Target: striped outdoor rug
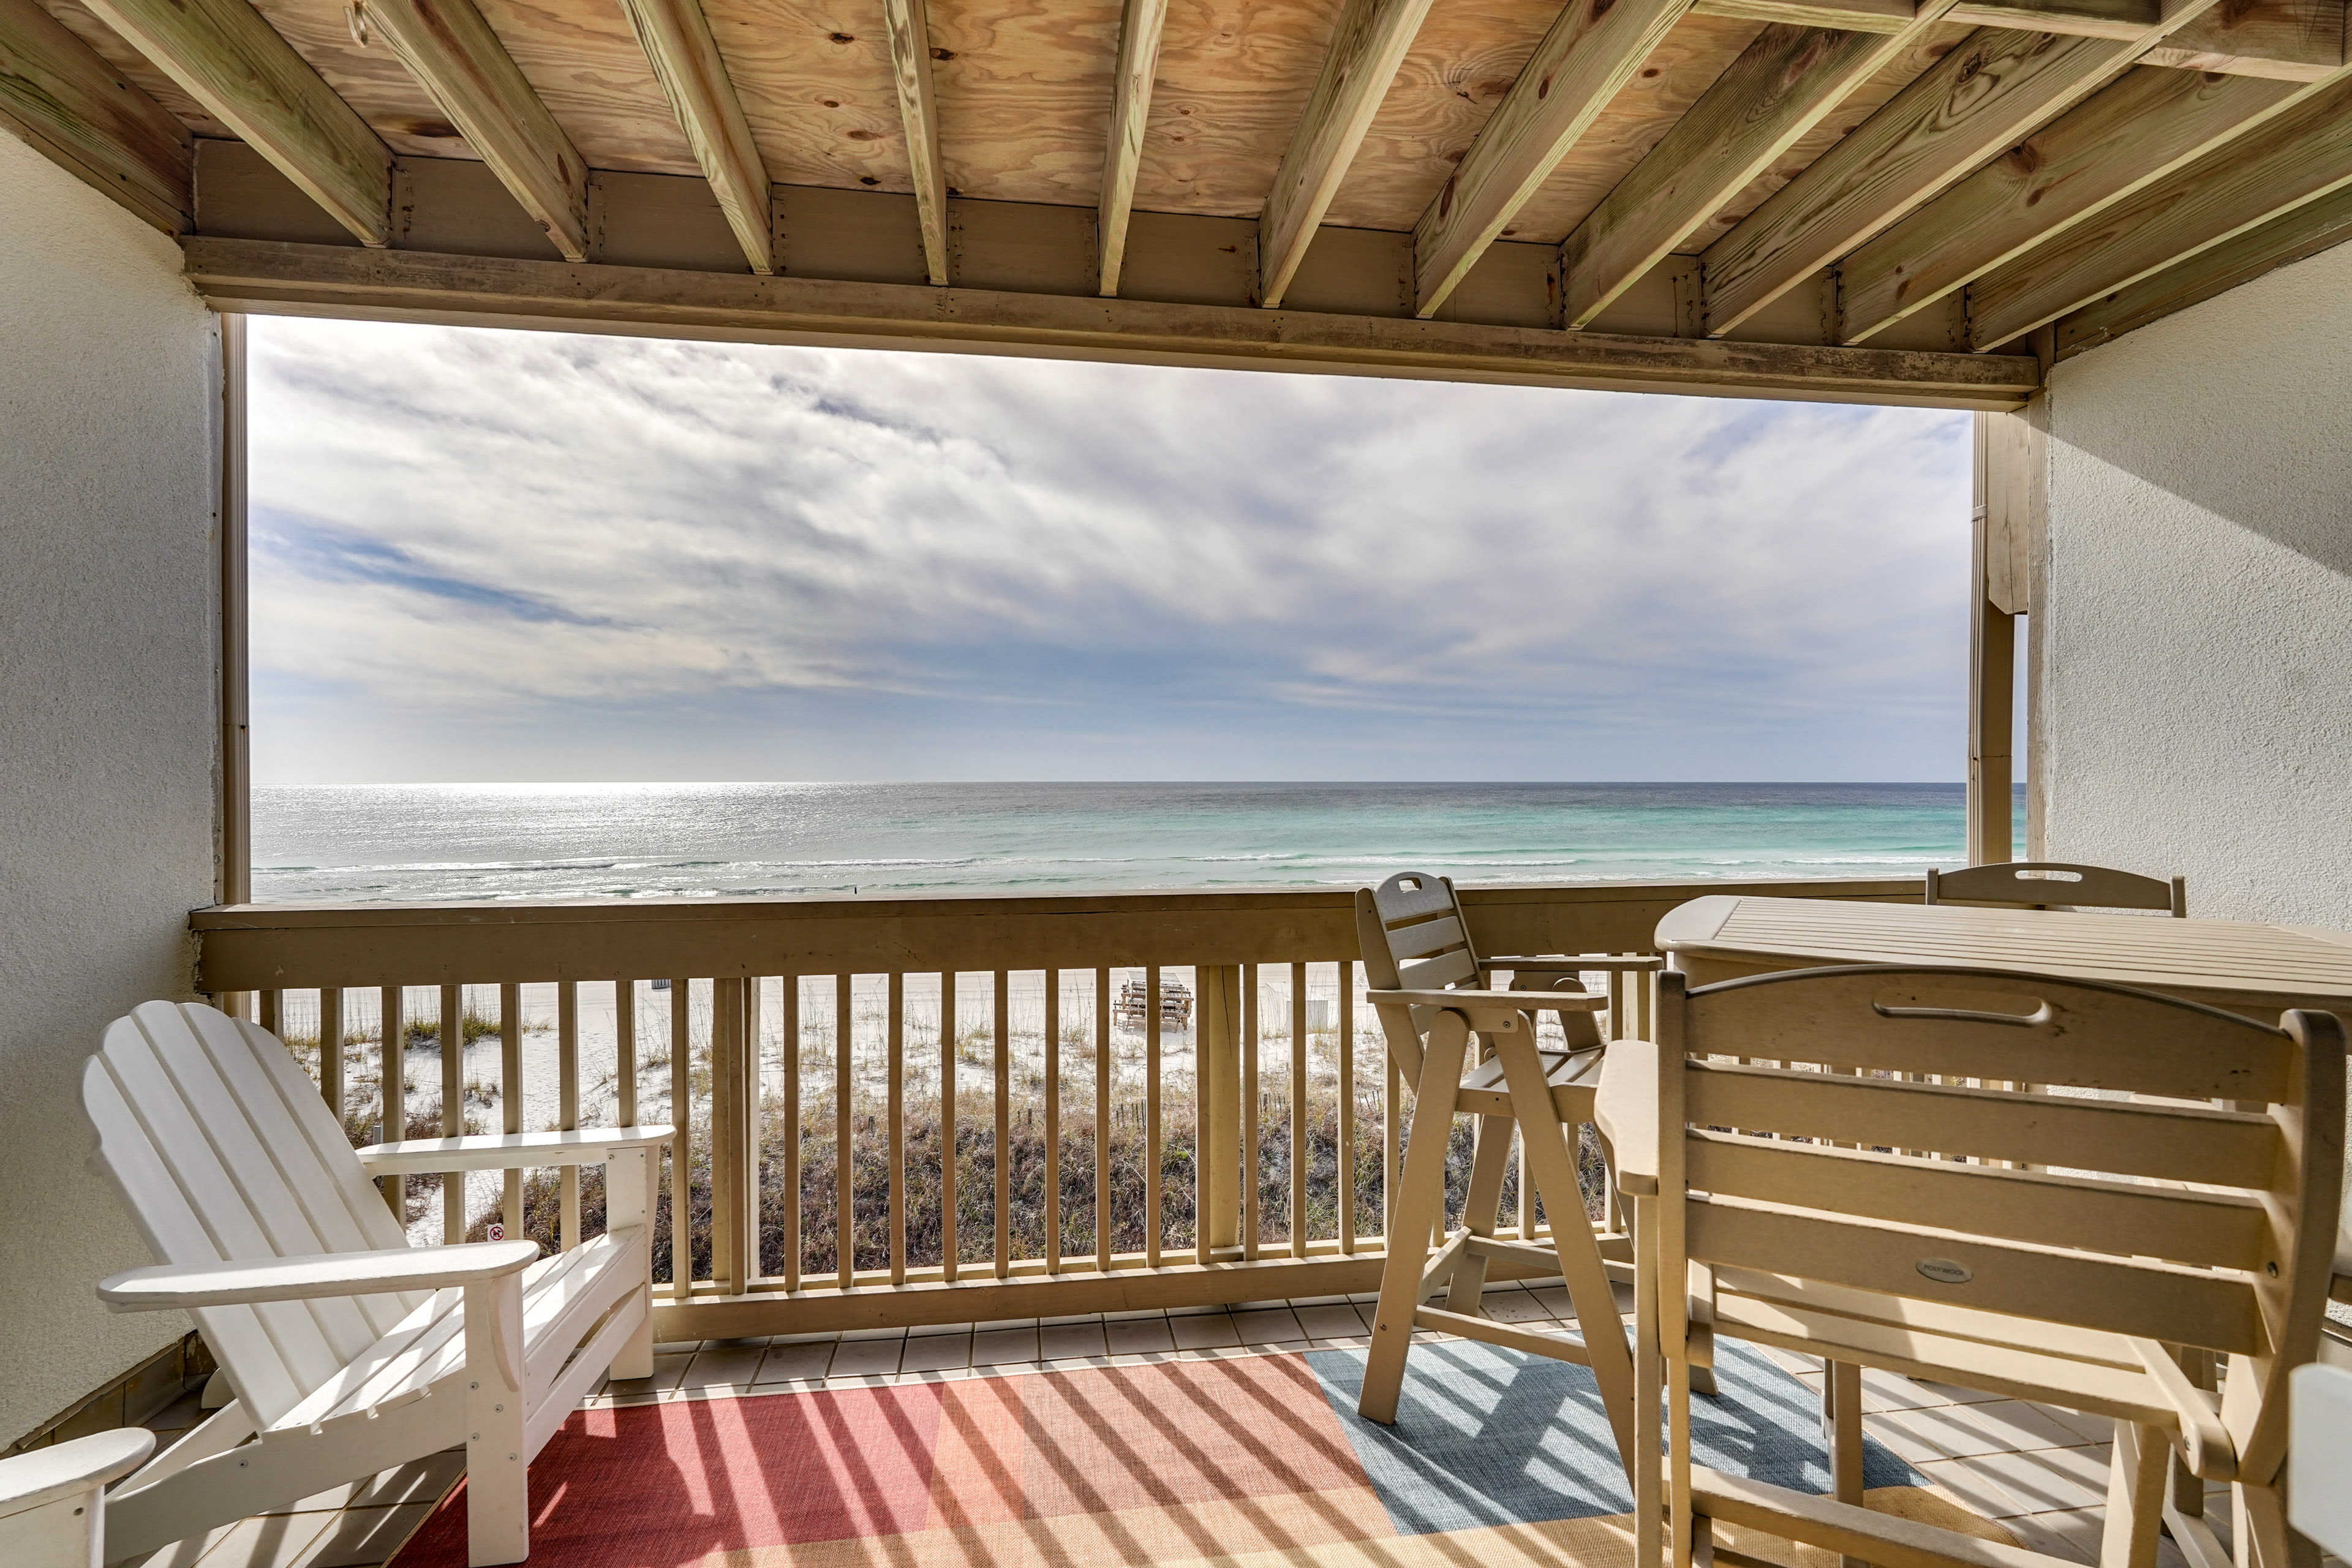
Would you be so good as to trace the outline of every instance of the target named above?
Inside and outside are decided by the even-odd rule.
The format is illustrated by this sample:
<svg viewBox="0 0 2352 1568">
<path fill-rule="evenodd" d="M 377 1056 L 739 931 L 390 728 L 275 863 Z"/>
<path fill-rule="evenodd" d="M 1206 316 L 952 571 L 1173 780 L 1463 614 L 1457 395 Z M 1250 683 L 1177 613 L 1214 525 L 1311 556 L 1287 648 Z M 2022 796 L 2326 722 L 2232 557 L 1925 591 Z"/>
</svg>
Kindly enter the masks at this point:
<svg viewBox="0 0 2352 1568">
<path fill-rule="evenodd" d="M 532 1466 L 535 1568 L 836 1568 L 968 1563 L 987 1568 L 1104 1568 L 1215 1563 L 1237 1568 L 1437 1568 L 1631 1564 L 1630 1499 L 1585 1369 L 1462 1341 L 1416 1347 L 1397 1426 L 1379 1427 L 1353 1415 L 1361 1351 L 1255 1355 L 675 1403 L 576 1413 Z M 1697 1401 L 1703 1463 L 1759 1479 L 1825 1492 L 1816 1396 L 1751 1351 L 1727 1343 L 1720 1350 L 1721 1397 Z M 1873 1505 L 2007 1542 L 2006 1534 L 1924 1489 L 1906 1463 L 1873 1444 L 1865 1470 Z M 393 1568 L 460 1568 L 465 1562 L 462 1486 L 405 1546 Z M 1827 1556 L 1726 1532 L 1726 1543 L 1782 1563 L 1830 1563 Z"/>
</svg>

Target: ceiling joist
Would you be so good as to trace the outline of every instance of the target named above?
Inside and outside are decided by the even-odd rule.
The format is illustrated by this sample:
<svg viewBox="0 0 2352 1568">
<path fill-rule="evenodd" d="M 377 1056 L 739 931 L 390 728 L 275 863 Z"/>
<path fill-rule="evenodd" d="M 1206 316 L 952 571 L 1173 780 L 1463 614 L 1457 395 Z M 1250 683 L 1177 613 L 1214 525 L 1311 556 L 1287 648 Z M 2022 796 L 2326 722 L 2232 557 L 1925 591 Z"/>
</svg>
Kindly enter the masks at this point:
<svg viewBox="0 0 2352 1568">
<path fill-rule="evenodd" d="M 380 34 L 450 121 L 568 261 L 584 260 L 588 252 L 587 167 L 568 136 L 552 118 L 472 0 L 362 0 L 361 13 L 370 31 Z"/>
<path fill-rule="evenodd" d="M 921 245 L 929 281 L 938 287 L 950 281 L 946 188 L 934 93 L 925 0 L 883 0 L 894 87 L 904 132 L 911 186 L 916 196 Z"/>
<path fill-rule="evenodd" d="M 766 274 L 774 270 L 769 176 L 699 0 L 621 0 L 621 6 L 753 272 Z"/>
<path fill-rule="evenodd" d="M 1347 0 L 1316 81 L 1269 192 L 1259 226 L 1260 293 L 1265 307 L 1278 308 L 1430 9 L 1433 0 Z"/>
<path fill-rule="evenodd" d="M 257 151 L 363 244 L 380 247 L 390 243 L 393 153 L 379 136 L 247 0 L 88 0 L 89 8 L 223 124 Z"/>
<path fill-rule="evenodd" d="M 0 126 L 15 132 L 62 167 L 156 227 L 175 235 L 193 227 L 193 138 L 176 119 L 32 0 L 0 0 Z"/>
<path fill-rule="evenodd" d="M 1452 175 L 1448 177 L 1415 226 L 1413 288 L 1416 314 L 1432 317 L 1685 13 L 1693 0 L 1571 0 L 1547 33 Z"/>
<path fill-rule="evenodd" d="M 1581 329 L 1699 229 L 1857 88 L 1938 23 L 1950 0 L 1932 0 L 1920 7 L 1911 26 L 1898 32 L 1853 32 L 1780 24 L 1769 26 L 1569 237 L 1560 250 L 1564 325 Z"/>
<path fill-rule="evenodd" d="M 1106 298 L 1117 296 L 1169 0 L 1125 0 L 1113 84 L 1113 95 L 1097 210 L 1099 293 Z"/>
<path fill-rule="evenodd" d="M 2314 93 L 2253 132 L 2107 208 L 2098 217 L 1985 275 L 1969 287 L 1969 346 L 1980 351 L 1994 348 L 2288 212 L 2352 184 L 2352 80 Z"/>
</svg>

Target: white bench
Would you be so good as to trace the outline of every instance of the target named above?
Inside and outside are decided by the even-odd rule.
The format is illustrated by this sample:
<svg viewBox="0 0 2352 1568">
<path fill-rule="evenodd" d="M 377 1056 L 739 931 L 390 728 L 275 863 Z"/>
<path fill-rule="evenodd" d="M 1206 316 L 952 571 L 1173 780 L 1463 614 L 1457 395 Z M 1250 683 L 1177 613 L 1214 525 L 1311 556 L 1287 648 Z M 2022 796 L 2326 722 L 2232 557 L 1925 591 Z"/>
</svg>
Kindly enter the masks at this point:
<svg viewBox="0 0 2352 1568">
<path fill-rule="evenodd" d="M 651 1127 L 417 1141 L 354 1151 L 307 1075 L 269 1032 L 206 1006 L 152 1002 L 115 1023 L 84 1071 L 84 1106 L 100 1139 L 92 1164 L 111 1177 L 161 1264 L 104 1279 L 98 1292 L 111 1310 L 189 1310 L 238 1396 L 124 1483 L 109 1500 L 108 1555 L 119 1560 L 462 1443 L 467 1451 L 469 1563 L 516 1563 L 529 1557 L 528 1464 L 598 1378 L 651 1375 L 650 1235 L 659 1152 L 672 1130 Z M 606 1166 L 607 1233 L 544 1260 L 525 1239 L 413 1249 L 370 1174 L 597 1163 Z"/>
</svg>

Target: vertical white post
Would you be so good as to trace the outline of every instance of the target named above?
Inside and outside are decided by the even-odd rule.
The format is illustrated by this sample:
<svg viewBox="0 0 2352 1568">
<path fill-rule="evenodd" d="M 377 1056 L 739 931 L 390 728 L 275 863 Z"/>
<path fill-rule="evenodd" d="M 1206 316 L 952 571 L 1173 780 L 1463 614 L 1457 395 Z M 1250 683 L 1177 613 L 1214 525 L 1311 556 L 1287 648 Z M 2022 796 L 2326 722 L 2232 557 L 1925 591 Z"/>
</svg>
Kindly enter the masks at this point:
<svg viewBox="0 0 2352 1568">
<path fill-rule="evenodd" d="M 609 1375 L 617 1381 L 652 1376 L 654 1336 L 651 1311 L 651 1251 L 652 1220 L 656 1211 L 658 1163 L 653 1152 L 641 1148 L 616 1152 L 609 1157 L 604 1168 L 607 1235 L 618 1236 L 635 1226 L 636 1232 L 631 1242 L 646 1283 L 640 1293 L 641 1320 L 612 1362 Z"/>
<path fill-rule="evenodd" d="M 467 1392 L 466 1395 L 468 1562 L 472 1568 L 523 1562 L 529 1555 L 529 1505 L 521 1379 L 522 1350 L 521 1275 L 518 1272 L 467 1288 L 464 1313 Z"/>
</svg>

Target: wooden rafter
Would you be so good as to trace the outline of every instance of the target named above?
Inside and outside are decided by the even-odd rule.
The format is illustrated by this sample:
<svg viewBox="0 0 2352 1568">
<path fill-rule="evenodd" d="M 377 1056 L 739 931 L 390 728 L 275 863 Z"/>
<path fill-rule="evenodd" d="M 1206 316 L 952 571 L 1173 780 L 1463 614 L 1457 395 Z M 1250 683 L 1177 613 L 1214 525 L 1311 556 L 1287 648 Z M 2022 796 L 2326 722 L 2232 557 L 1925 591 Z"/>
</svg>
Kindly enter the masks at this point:
<svg viewBox="0 0 2352 1568">
<path fill-rule="evenodd" d="M 950 281 L 945 182 L 932 81 L 925 0 L 883 0 L 894 85 L 905 137 L 909 176 L 917 202 L 921 243 L 929 282 L 942 287 Z"/>
<path fill-rule="evenodd" d="M 1459 164 L 1424 212 L 1415 227 L 1414 294 L 1417 315 L 1432 316 L 1689 7 L 1692 0 L 1571 0 L 1545 36 Z"/>
<path fill-rule="evenodd" d="M 393 154 L 385 143 L 247 0 L 89 0 L 89 8 L 364 244 L 382 247 L 390 241 Z"/>
<path fill-rule="evenodd" d="M 462 135 L 567 260 L 583 260 L 588 249 L 586 163 L 534 91 L 472 0 L 362 0 L 362 14 L 370 29 L 379 33 Z"/>
<path fill-rule="evenodd" d="M 1169 0 L 1125 0 L 1113 84 L 1113 94 L 1097 210 L 1099 292 L 1107 298 L 1117 295 Z"/>
<path fill-rule="evenodd" d="M 621 6 L 753 271 L 764 274 L 774 270 L 769 176 L 699 0 L 621 0 Z"/>
<path fill-rule="evenodd" d="M 1702 261 L 1705 327 L 1711 333 L 1727 332 L 1788 290 L 2105 84 L 2165 27 L 2184 25 L 2214 0 L 2190 0 L 2168 21 L 2152 24 L 2146 36 L 2132 41 L 1997 28 L 1981 28 L 1705 251 Z"/>
<path fill-rule="evenodd" d="M 194 237 L 184 242 L 187 275 L 207 299 L 226 309 L 317 310 L 388 319 L 477 317 L 594 332 L 622 328 L 761 342 L 868 342 L 881 347 L 944 346 L 1116 361 L 1381 375 L 1398 378 L 1778 396 L 1954 407 L 2017 408 L 2040 383 L 2032 356 L 1738 343 L 1194 305 L 958 289 L 947 294 L 924 286 L 561 263 Z"/>
<path fill-rule="evenodd" d="M 193 226 L 193 140 L 180 122 L 32 0 L 0 0 L 0 126 L 14 132 L 54 162 L 148 222 L 171 234 Z"/>
<path fill-rule="evenodd" d="M 1849 31 L 1892 33 L 1907 30 L 1916 19 L 1916 8 L 1910 0 L 1697 0 L 1693 14 L 1768 23 L 1833 28 Z"/>
<path fill-rule="evenodd" d="M 1735 197 L 1861 84 L 1938 23 L 1950 0 L 1933 0 L 1920 8 L 1911 27 L 1899 32 L 1857 32 L 1779 24 L 1769 26 L 1570 235 L 1560 247 L 1564 325 L 1582 329 Z"/>
<path fill-rule="evenodd" d="M 2048 245 L 2038 247 L 1970 284 L 1969 317 L 1971 347 L 1990 349 L 2216 246 L 2283 214 L 2352 184 L 2352 80 L 2323 89 L 2217 152 L 2146 187 Z"/>
<path fill-rule="evenodd" d="M 1859 342 L 2163 177 L 2279 110 L 2303 89 L 2292 83 L 2245 77 L 2210 77 L 2183 71 L 2137 69 L 1851 253 L 1838 263 L 1841 339 Z"/>
<path fill-rule="evenodd" d="M 1315 84 L 1276 176 L 1260 221 L 1259 249 L 1262 301 L 1269 309 L 1280 303 L 1431 6 L 1432 0 L 1347 0 Z"/>
<path fill-rule="evenodd" d="M 2316 81 L 2333 75 L 2345 62 L 2347 9 L 2342 0 L 2236 0 L 2210 10 L 2168 36 L 2164 43 L 2140 57 L 2143 63 L 2195 70 L 2269 77 L 2278 79 Z"/>
</svg>

